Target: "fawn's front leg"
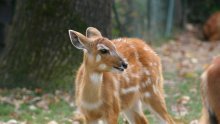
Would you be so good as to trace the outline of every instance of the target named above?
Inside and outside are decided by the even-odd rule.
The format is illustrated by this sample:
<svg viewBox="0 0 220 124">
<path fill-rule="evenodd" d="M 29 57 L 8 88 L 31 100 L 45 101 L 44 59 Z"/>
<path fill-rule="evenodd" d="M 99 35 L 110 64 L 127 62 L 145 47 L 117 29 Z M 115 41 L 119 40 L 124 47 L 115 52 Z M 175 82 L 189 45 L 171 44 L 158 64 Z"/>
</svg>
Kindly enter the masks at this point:
<svg viewBox="0 0 220 124">
<path fill-rule="evenodd" d="M 106 123 L 104 124 L 117 124 L 118 119 L 119 115 L 119 113 L 114 113 L 110 115 L 109 114 L 105 121 Z"/>
<path fill-rule="evenodd" d="M 77 111 L 78 112 L 75 112 L 73 119 L 73 124 L 88 124 L 86 122 L 86 118 L 85 117 L 81 112 Z"/>
</svg>

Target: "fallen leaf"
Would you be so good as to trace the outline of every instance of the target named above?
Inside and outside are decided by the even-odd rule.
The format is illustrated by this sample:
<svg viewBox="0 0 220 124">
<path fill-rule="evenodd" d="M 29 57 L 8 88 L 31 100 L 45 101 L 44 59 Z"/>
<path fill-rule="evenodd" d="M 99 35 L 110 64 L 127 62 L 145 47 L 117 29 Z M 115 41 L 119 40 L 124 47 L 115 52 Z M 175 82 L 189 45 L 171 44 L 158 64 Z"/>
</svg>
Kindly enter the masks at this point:
<svg viewBox="0 0 220 124">
<path fill-rule="evenodd" d="M 47 123 L 48 124 L 59 124 L 55 121 L 53 120 Z"/>
<path fill-rule="evenodd" d="M 8 121 L 7 124 L 18 124 L 18 121 L 14 119 L 12 119 Z"/>
<path fill-rule="evenodd" d="M 189 123 L 192 124 L 199 124 L 199 121 L 197 120 L 193 120 Z"/>
<path fill-rule="evenodd" d="M 183 105 L 187 104 L 190 100 L 190 97 L 188 96 L 182 96 L 181 98 L 177 100 L 178 105 L 179 104 L 183 104 Z"/>
</svg>

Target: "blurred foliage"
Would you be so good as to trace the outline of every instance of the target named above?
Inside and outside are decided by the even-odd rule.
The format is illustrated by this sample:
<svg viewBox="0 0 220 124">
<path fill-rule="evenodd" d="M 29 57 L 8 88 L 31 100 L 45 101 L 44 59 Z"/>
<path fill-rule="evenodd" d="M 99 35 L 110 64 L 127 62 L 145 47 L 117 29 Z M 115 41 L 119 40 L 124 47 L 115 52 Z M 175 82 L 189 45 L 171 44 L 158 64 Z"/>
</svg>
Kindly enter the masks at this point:
<svg viewBox="0 0 220 124">
<path fill-rule="evenodd" d="M 188 21 L 194 23 L 194 24 L 197 23 L 203 24 L 207 19 L 209 16 L 215 12 L 220 10 L 220 1 L 218 0 L 193 0 L 193 3 L 191 0 L 187 0 L 187 8 L 186 12 L 187 10 Z"/>
</svg>

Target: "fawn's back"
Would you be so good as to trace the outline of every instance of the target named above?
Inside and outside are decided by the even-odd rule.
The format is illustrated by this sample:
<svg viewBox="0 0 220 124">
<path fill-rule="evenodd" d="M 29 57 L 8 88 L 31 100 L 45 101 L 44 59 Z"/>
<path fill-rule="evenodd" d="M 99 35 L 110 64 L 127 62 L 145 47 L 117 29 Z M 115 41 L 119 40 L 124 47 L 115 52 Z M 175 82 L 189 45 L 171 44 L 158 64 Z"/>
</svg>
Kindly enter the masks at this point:
<svg viewBox="0 0 220 124">
<path fill-rule="evenodd" d="M 160 80 L 162 80 L 161 71 L 161 66 L 160 59 L 154 51 L 146 44 L 143 41 L 139 39 L 131 38 L 122 38 L 111 41 L 115 44 L 115 46 L 119 53 L 121 53 L 122 57 L 125 58 L 128 63 L 128 67 L 124 72 L 120 74 L 114 73 L 112 74 L 112 78 L 116 81 L 119 88 L 119 92 L 122 104 L 122 109 L 130 106 L 135 102 L 140 99 L 142 100 L 146 99 L 146 100 L 151 97 L 154 97 L 154 95 L 158 95 L 158 93 L 163 93 L 162 88 L 163 82 Z"/>
</svg>

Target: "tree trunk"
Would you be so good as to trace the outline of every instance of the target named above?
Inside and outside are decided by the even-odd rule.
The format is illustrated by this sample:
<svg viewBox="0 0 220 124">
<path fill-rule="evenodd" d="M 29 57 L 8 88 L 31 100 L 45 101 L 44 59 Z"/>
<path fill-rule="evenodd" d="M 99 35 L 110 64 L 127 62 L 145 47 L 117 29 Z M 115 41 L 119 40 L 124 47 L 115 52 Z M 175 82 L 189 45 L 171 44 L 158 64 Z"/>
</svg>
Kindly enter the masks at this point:
<svg viewBox="0 0 220 124">
<path fill-rule="evenodd" d="M 149 11 L 148 14 L 149 14 L 148 19 L 149 36 L 149 38 L 153 40 L 158 39 L 164 36 L 165 32 L 167 12 L 167 9 L 168 11 L 167 6 L 168 2 L 164 0 L 147 0 L 149 1 L 148 3 L 148 7 L 151 7 L 147 10 Z"/>
<path fill-rule="evenodd" d="M 111 31 L 111 1 L 97 0 L 46 0 L 19 0 L 16 4 L 15 16 L 8 34 L 6 41 L 6 50 L 0 60 L 0 87 L 13 87 L 17 86 L 38 87 L 44 87 L 49 88 L 52 86 L 60 87 L 65 86 L 64 83 L 72 82 L 72 71 L 78 66 L 81 61 L 81 53 L 73 47 L 69 39 L 68 33 L 68 29 L 73 29 L 84 33 L 88 26 L 92 26 L 96 27 L 102 31 L 104 36 L 110 37 Z"/>
</svg>

